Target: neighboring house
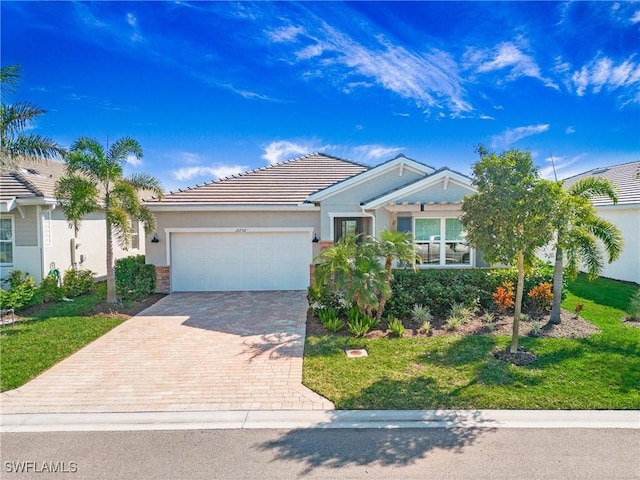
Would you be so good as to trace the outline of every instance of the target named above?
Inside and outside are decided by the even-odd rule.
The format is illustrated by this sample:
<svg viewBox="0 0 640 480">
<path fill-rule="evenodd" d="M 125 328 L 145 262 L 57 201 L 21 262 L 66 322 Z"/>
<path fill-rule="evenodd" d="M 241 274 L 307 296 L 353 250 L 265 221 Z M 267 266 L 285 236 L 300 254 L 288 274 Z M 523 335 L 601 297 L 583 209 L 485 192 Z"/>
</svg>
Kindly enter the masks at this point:
<svg viewBox="0 0 640 480">
<path fill-rule="evenodd" d="M 146 244 L 147 262 L 156 265 L 159 291 L 296 290 L 308 288 L 315 256 L 323 249 L 348 234 L 378 234 L 385 229 L 413 232 L 417 251 L 423 259 L 422 268 L 451 266 L 470 267 L 481 265 L 479 255 L 465 244 L 460 219 L 462 197 L 475 192 L 469 177 L 445 168 L 437 170 L 401 155 L 381 165 L 372 167 L 317 153 L 235 176 L 166 194 L 162 200 L 151 199 L 145 202 L 157 218 L 157 231 Z"/>
<path fill-rule="evenodd" d="M 62 273 L 73 266 L 95 272 L 98 278 L 106 277 L 106 227 L 103 213 L 96 213 L 89 215 L 82 221 L 79 231 L 75 233 L 68 223 L 54 195 L 55 183 L 66 172 L 64 163 L 50 160 L 38 162 L 32 162 L 9 173 L 3 173 L 0 177 L 0 277 L 4 278 L 10 270 L 18 269 L 29 273 L 38 284 L 55 267 Z M 124 251 L 114 244 L 114 258 L 144 253 L 144 239 L 138 236 L 144 232 L 136 222 L 133 244 L 130 250 Z"/>
<path fill-rule="evenodd" d="M 565 185 L 569 186 L 581 179 L 592 176 L 606 178 L 612 181 L 618 187 L 618 203 L 614 205 L 609 198 L 600 196 L 592 198 L 593 203 L 600 216 L 616 225 L 622 233 L 624 240 L 624 248 L 619 259 L 610 264 L 606 263 L 602 275 L 609 278 L 633 282 L 640 284 L 640 178 L 637 173 L 640 169 L 640 161 L 606 167 L 598 168 L 569 178 L 565 180 Z"/>
</svg>

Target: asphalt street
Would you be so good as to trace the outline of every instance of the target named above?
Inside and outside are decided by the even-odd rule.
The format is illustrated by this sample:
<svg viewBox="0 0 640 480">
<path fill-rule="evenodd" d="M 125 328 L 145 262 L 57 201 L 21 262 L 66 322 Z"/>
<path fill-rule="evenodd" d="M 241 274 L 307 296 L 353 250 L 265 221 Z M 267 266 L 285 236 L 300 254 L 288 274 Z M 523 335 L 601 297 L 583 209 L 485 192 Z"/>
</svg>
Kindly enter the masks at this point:
<svg viewBox="0 0 640 480">
<path fill-rule="evenodd" d="M 176 479 L 269 479 L 294 478 L 327 479 L 535 479 L 640 479 L 640 430 L 611 428 L 524 429 L 502 428 L 423 428 L 415 429 L 258 429 L 17 433 L 5 433 L 0 436 L 1 474 L 2 479 Z"/>
</svg>

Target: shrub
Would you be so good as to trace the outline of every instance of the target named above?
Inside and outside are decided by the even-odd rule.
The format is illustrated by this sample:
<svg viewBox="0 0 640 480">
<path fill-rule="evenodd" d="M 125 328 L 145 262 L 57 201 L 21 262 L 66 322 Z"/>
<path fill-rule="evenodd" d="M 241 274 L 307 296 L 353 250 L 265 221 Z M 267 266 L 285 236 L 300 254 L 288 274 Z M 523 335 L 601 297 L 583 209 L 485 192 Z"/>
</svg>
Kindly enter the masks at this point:
<svg viewBox="0 0 640 480">
<path fill-rule="evenodd" d="M 8 278 L 2 281 L 9 284 L 9 290 L 0 289 L 0 309 L 18 309 L 28 304 L 32 299 L 36 291 L 35 281 L 28 274 L 20 270 L 12 270 L 9 274 Z"/>
<path fill-rule="evenodd" d="M 80 296 L 94 291 L 95 287 L 95 273 L 89 270 L 82 270 L 70 269 L 65 271 L 62 285 L 65 296 L 72 298 Z"/>
<path fill-rule="evenodd" d="M 116 293 L 121 301 L 129 302 L 138 300 L 155 292 L 156 286 L 155 266 L 145 263 L 145 255 L 138 255 L 119 259 L 115 263 L 115 271 Z"/>
<path fill-rule="evenodd" d="M 487 312 L 482 316 L 482 320 L 489 331 L 494 331 L 496 326 L 495 321 L 495 317 L 493 313 L 489 312 Z"/>
<path fill-rule="evenodd" d="M 411 314 L 412 320 L 417 323 L 423 325 L 428 322 L 430 323 L 433 318 L 433 316 L 430 311 L 429 308 L 419 304 L 414 304 Z"/>
<path fill-rule="evenodd" d="M 338 316 L 338 311 L 335 309 L 322 309 L 317 312 L 318 317 L 323 325 L 326 329 L 332 332 L 336 332 L 344 327 L 344 323 Z"/>
<path fill-rule="evenodd" d="M 506 312 L 510 308 L 514 307 L 515 301 L 514 285 L 511 281 L 506 281 L 500 286 L 496 290 L 493 294 L 494 303 L 498 309 L 502 312 Z"/>
<path fill-rule="evenodd" d="M 542 324 L 541 322 L 536 320 L 531 323 L 531 330 L 530 335 L 536 337 L 540 335 L 542 331 Z"/>
<path fill-rule="evenodd" d="M 377 320 L 369 316 L 363 314 L 355 307 L 353 307 L 347 311 L 348 320 L 347 325 L 348 329 L 351 334 L 357 337 L 362 337 L 377 324 Z"/>
<path fill-rule="evenodd" d="M 431 323 L 430 321 L 427 321 L 423 322 L 419 329 L 419 332 L 426 334 L 427 334 L 430 332 L 431 328 Z"/>
<path fill-rule="evenodd" d="M 397 318 L 394 318 L 388 322 L 388 328 L 391 334 L 392 335 L 398 337 L 402 337 L 405 331 L 405 328 L 402 322 Z"/>
<path fill-rule="evenodd" d="M 451 307 L 447 319 L 446 323 L 449 330 L 455 330 L 459 326 L 467 322 L 473 313 L 472 309 L 463 303 L 454 303 Z"/>
<path fill-rule="evenodd" d="M 37 296 L 40 303 L 55 302 L 62 300 L 64 296 L 64 289 L 59 284 L 59 277 L 50 274 L 42 280 L 38 288 L 36 296 Z"/>
<path fill-rule="evenodd" d="M 638 290 L 630 300 L 628 311 L 628 315 L 625 316 L 625 320 L 632 321 L 636 320 L 640 320 L 640 290 Z"/>
<path fill-rule="evenodd" d="M 527 296 L 531 299 L 532 307 L 538 312 L 542 313 L 550 310 L 553 303 L 553 292 L 551 283 L 543 282 L 531 288 Z"/>
</svg>

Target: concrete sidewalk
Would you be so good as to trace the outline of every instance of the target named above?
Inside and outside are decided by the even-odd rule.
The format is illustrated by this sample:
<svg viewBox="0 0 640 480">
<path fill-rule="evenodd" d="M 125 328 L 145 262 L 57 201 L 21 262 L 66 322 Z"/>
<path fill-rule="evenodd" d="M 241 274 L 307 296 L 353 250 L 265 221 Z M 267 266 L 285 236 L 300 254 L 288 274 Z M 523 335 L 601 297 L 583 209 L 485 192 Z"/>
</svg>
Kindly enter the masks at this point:
<svg viewBox="0 0 640 480">
<path fill-rule="evenodd" d="M 71 431 L 123 431 L 146 430 L 198 430 L 221 429 L 297 429 L 320 428 L 324 429 L 369 428 L 381 429 L 408 428 L 609 428 L 640 429 L 640 411 L 565 411 L 561 410 L 539 411 L 505 410 L 411 410 L 401 411 L 385 410 L 269 411 L 260 411 L 245 410 L 239 411 L 86 413 L 48 414 L 5 414 L 0 416 L 0 433 L 13 433 Z"/>
</svg>

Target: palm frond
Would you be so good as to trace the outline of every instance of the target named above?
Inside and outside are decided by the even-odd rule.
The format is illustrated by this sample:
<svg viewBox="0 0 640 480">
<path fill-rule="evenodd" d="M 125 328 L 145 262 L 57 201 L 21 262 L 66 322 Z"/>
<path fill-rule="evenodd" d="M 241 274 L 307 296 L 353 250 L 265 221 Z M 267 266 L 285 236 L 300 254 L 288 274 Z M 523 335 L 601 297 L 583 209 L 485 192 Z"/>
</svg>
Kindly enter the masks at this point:
<svg viewBox="0 0 640 480">
<path fill-rule="evenodd" d="M 131 243 L 131 237 L 133 232 L 131 224 L 131 219 L 127 212 L 122 208 L 112 206 L 106 212 L 108 223 L 111 225 L 113 238 L 120 247 L 126 250 Z"/>
<path fill-rule="evenodd" d="M 60 201 L 64 215 L 67 219 L 70 228 L 79 229 L 82 219 L 88 214 L 98 210 L 99 195 L 99 191 L 96 185 L 86 178 L 76 175 L 64 176 L 56 182 L 55 191 L 56 198 Z"/>
<path fill-rule="evenodd" d="M 16 135 L 23 131 L 31 125 L 35 119 L 45 113 L 47 112 L 29 101 L 25 101 L 6 106 L 2 110 L 2 130 L 3 138 L 12 137 L 10 136 Z"/>
<path fill-rule="evenodd" d="M 132 155 L 137 159 L 143 159 L 143 154 L 142 149 L 139 143 L 134 139 L 130 137 L 122 137 L 114 142 L 109 148 L 107 154 L 107 159 L 110 164 L 117 164 L 121 166 L 128 156 Z"/>
<path fill-rule="evenodd" d="M 14 65 L 10 65 L 0 68 L 0 98 L 3 104 L 6 100 L 6 96 L 14 93 L 17 89 L 21 75 L 21 66 L 15 63 Z"/>
<path fill-rule="evenodd" d="M 128 176 L 126 179 L 138 192 L 144 191 L 148 191 L 154 194 L 158 198 L 162 198 L 164 192 L 161 184 L 159 180 L 152 176 L 148 174 L 144 173 L 139 173 Z"/>
<path fill-rule="evenodd" d="M 618 202 L 617 195 L 617 187 L 611 180 L 600 177 L 587 177 L 579 180 L 568 188 L 568 193 L 573 196 L 587 198 L 591 198 L 594 196 L 605 196 L 611 199 L 614 204 Z"/>
<path fill-rule="evenodd" d="M 590 278 L 594 278 L 598 276 L 604 267 L 604 262 L 602 254 L 598 246 L 596 239 L 587 229 L 581 227 L 577 227 L 573 229 L 571 236 L 571 247 L 566 251 L 569 262 L 567 270 L 572 273 L 577 271 L 580 265 L 584 266 L 587 274 Z"/>
<path fill-rule="evenodd" d="M 622 252 L 624 244 L 624 239 L 619 229 L 614 224 L 607 220 L 600 217 L 595 216 L 589 219 L 589 221 L 582 224 L 583 228 L 589 232 L 594 237 L 601 241 L 608 255 L 610 263 L 619 258 Z"/>
</svg>

